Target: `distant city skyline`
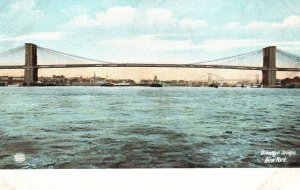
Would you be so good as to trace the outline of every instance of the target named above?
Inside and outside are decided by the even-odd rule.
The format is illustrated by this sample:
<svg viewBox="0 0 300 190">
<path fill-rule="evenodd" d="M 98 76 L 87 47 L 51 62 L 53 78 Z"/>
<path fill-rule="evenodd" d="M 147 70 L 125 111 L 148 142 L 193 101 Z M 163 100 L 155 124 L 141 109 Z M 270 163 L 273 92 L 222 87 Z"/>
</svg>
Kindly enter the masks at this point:
<svg viewBox="0 0 300 190">
<path fill-rule="evenodd" d="M 215 74 L 223 78 L 228 79 L 241 79 L 256 80 L 258 74 L 259 80 L 261 80 L 262 75 L 261 71 L 249 71 L 231 70 L 231 72 L 223 72 L 228 70 L 208 69 L 198 69 L 191 71 L 191 69 L 157 68 L 97 68 L 93 70 L 89 68 L 75 68 L 73 69 L 50 69 L 46 70 L 40 69 L 39 72 L 39 77 L 51 77 L 54 75 L 63 75 L 69 78 L 74 77 L 82 77 L 86 78 L 93 77 L 95 72 L 96 76 L 99 77 L 115 79 L 126 79 L 141 80 L 143 79 L 148 80 L 152 80 L 156 76 L 161 80 L 192 80 L 196 81 L 199 80 L 203 80 L 203 76 L 209 73 Z M 277 78 L 280 79 L 288 78 L 292 78 L 299 75 L 299 73 L 289 72 L 277 72 Z M 0 72 L 2 76 L 15 76 L 19 77 L 24 75 L 24 70 L 16 70 L 12 73 L 6 72 Z M 193 75 L 185 74 L 193 72 Z M 149 70 L 154 70 L 150 72 Z M 234 74 L 231 73 L 234 72 Z"/>
</svg>

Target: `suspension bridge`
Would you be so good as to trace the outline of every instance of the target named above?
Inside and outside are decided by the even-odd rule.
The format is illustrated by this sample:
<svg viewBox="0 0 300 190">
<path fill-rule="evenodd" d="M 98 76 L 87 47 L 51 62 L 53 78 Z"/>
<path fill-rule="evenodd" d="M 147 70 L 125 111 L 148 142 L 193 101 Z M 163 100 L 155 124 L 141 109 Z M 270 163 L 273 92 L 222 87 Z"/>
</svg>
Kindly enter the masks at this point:
<svg viewBox="0 0 300 190">
<path fill-rule="evenodd" d="M 191 63 L 179 64 L 142 63 L 136 63 L 124 62 L 120 63 L 100 60 L 83 57 L 62 52 L 38 46 L 38 45 L 27 43 L 26 44 L 0 53 L 0 69 L 24 69 L 24 86 L 34 86 L 38 80 L 38 69 L 65 68 L 101 67 L 146 67 L 181 68 L 190 68 L 223 69 L 246 70 L 255 70 L 262 71 L 262 83 L 264 87 L 271 87 L 276 85 L 276 72 L 282 71 L 291 72 L 300 72 L 300 56 L 288 52 L 277 48 L 274 46 L 267 47 L 260 50 L 228 57 L 205 61 Z M 282 60 L 283 64 L 278 67 L 276 61 Z"/>
</svg>

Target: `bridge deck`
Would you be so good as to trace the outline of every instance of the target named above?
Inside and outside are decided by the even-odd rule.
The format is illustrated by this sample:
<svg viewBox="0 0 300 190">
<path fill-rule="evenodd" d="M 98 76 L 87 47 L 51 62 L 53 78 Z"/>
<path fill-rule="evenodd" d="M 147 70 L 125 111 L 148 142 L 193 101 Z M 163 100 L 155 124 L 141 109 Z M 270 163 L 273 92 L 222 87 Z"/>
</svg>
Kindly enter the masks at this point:
<svg viewBox="0 0 300 190">
<path fill-rule="evenodd" d="M 150 67 L 171 68 L 204 68 L 221 69 L 225 69 L 246 70 L 268 70 L 261 67 L 241 66 L 218 65 L 206 65 L 186 64 L 146 64 L 126 63 L 115 63 L 107 64 L 109 63 L 105 63 L 101 64 L 70 64 L 66 65 L 62 64 L 54 65 L 39 65 L 33 68 L 43 69 L 58 68 L 72 68 L 93 67 Z M 5 66 L 0 66 L 0 69 L 25 69 L 27 68 L 23 65 L 17 65 L 13 66 L 7 65 L 3 65 Z M 295 71 L 300 72 L 300 68 L 277 68 L 276 71 Z"/>
</svg>

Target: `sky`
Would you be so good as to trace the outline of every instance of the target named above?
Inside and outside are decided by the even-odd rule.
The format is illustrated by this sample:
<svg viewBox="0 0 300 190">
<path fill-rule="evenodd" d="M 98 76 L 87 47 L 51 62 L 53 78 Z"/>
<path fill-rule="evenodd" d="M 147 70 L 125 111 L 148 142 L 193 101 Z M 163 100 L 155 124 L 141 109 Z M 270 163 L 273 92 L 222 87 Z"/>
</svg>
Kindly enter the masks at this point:
<svg viewBox="0 0 300 190">
<path fill-rule="evenodd" d="M 27 42 L 34 43 L 40 46 L 86 57 L 110 61 L 126 62 L 189 63 L 239 54 L 256 50 L 273 45 L 293 53 L 300 55 L 300 0 L 211 0 L 87 0 L 0 0 L 0 52 L 19 46 Z M 135 73 L 136 77 L 143 77 L 137 73 L 142 70 L 118 70 L 117 75 L 110 69 L 102 69 L 103 73 L 98 67 L 96 71 L 103 75 L 131 77 L 128 72 Z M 191 71 L 182 72 L 183 78 L 191 78 Z M 78 74 L 76 70 L 65 70 L 69 75 L 73 73 Z M 155 75 L 154 70 L 150 68 L 150 73 L 148 77 Z M 83 73 L 91 73 L 91 69 L 85 69 Z M 194 78 L 204 72 L 197 72 L 193 76 Z M 175 73 L 169 75 L 175 78 Z"/>
</svg>

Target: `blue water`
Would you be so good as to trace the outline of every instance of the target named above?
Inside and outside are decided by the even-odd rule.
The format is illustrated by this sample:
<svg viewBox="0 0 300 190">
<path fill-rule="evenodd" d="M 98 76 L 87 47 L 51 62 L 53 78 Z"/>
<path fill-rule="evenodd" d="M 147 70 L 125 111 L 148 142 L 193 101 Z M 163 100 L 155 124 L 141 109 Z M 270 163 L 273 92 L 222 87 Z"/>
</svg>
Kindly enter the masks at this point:
<svg viewBox="0 0 300 190">
<path fill-rule="evenodd" d="M 152 88 L 148 87 L 41 87 L 33 88 L 11 87 L 1 87 L 0 92 L 0 168 L 155 168 L 224 167 L 300 167 L 300 89 L 207 88 L 175 87 Z M 264 163 L 266 156 L 261 155 L 261 150 L 274 151 L 290 150 L 297 154 L 286 158 L 286 162 L 278 163 Z M 14 156 L 18 153 L 24 154 L 25 160 L 21 162 L 17 161 Z"/>
</svg>

